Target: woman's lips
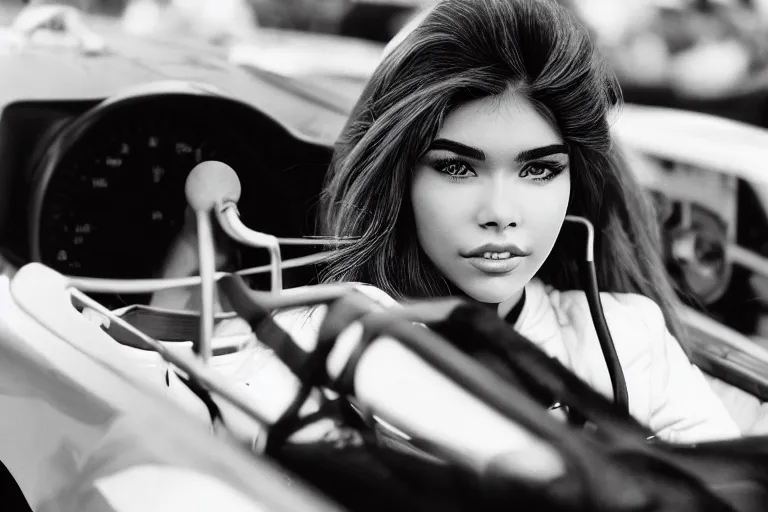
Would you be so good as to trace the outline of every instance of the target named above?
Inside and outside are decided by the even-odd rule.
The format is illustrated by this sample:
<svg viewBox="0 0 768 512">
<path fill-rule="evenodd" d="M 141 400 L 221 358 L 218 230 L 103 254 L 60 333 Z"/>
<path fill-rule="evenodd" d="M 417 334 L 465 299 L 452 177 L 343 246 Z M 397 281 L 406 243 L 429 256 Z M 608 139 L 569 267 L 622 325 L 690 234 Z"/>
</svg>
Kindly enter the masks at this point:
<svg viewBox="0 0 768 512">
<path fill-rule="evenodd" d="M 461 252 L 460 254 L 464 257 L 468 258 L 477 257 L 494 257 L 503 256 L 506 258 L 510 256 L 515 257 L 524 257 L 530 255 L 530 252 L 524 250 L 514 244 L 487 243 L 467 252 Z"/>
<path fill-rule="evenodd" d="M 491 258 L 474 256 L 466 258 L 471 265 L 480 271 L 487 274 L 499 275 L 508 273 L 515 269 L 521 262 L 524 257 L 512 256 L 504 258 Z"/>
</svg>

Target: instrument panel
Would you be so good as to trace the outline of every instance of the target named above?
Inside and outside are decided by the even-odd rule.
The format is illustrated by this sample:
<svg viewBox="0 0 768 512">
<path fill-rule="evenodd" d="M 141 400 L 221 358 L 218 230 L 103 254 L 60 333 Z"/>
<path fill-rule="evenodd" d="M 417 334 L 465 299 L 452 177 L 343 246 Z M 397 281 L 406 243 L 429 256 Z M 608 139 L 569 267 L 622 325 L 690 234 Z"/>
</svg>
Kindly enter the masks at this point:
<svg viewBox="0 0 768 512">
<path fill-rule="evenodd" d="M 62 157 L 44 167 L 36 198 L 37 235 L 33 241 L 33 257 L 65 274 L 138 278 L 154 276 L 160 271 L 157 253 L 164 254 L 184 224 L 186 203 L 184 192 L 186 176 L 195 165 L 206 160 L 220 160 L 238 170 L 242 181 L 249 182 L 259 170 L 254 168 L 256 156 L 236 131 L 227 127 L 210 124 L 198 113 L 179 104 L 168 105 L 145 103 L 129 109 L 120 110 L 95 121 L 69 145 Z"/>
<path fill-rule="evenodd" d="M 6 215 L 6 225 L 24 213 L 26 239 L 9 245 L 26 246 L 26 261 L 39 261 L 66 275 L 121 279 L 163 277 L 163 269 L 171 246 L 190 221 L 185 194 L 186 176 L 198 163 L 209 160 L 223 161 L 237 171 L 243 191 L 238 207 L 244 223 L 253 229 L 278 236 L 295 237 L 313 234 L 314 211 L 331 148 L 301 140 L 276 121 L 250 106 L 216 94 L 174 93 L 140 94 L 106 100 L 48 129 L 49 137 L 40 137 L 37 158 L 29 158 L 27 180 L 17 180 L 11 201 L 18 206 Z M 217 247 L 227 255 L 221 271 L 269 264 L 268 251 L 238 246 L 221 232 L 217 234 Z M 318 248 L 291 247 L 285 249 L 284 259 L 304 255 Z"/>
</svg>

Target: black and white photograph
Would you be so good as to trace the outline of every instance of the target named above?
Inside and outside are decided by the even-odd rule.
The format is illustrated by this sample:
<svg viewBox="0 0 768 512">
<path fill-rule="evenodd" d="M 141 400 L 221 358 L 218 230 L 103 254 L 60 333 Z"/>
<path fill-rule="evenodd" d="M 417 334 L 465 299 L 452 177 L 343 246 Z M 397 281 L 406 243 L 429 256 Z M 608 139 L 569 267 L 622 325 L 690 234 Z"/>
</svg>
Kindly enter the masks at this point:
<svg viewBox="0 0 768 512">
<path fill-rule="evenodd" d="M 0 0 L 0 512 L 768 512 L 768 0 Z"/>
</svg>

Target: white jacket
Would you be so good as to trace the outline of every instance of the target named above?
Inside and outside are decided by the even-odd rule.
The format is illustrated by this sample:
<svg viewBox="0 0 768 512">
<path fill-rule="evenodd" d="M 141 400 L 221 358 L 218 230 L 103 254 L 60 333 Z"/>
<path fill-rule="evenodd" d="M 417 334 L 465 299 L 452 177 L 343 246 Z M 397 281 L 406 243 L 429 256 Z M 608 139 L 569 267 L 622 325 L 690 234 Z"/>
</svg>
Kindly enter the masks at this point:
<svg viewBox="0 0 768 512">
<path fill-rule="evenodd" d="M 631 414 L 666 441 L 685 443 L 739 437 L 739 429 L 698 368 L 691 364 L 678 342 L 668 330 L 661 309 L 651 300 L 641 295 L 600 293 L 604 312 L 626 380 Z M 517 331 L 535 343 L 548 354 L 558 359 L 580 377 L 607 397 L 613 397 L 611 382 L 607 367 L 592 320 L 585 293 L 581 291 L 559 292 L 534 279 L 526 287 L 526 301 L 515 325 Z"/>
<path fill-rule="evenodd" d="M 631 414 L 663 439 L 672 442 L 688 443 L 737 437 L 741 435 L 739 429 L 698 368 L 691 364 L 677 341 L 668 330 L 660 308 L 651 300 L 640 295 L 601 293 L 603 309 L 626 380 Z M 527 286 L 524 306 L 514 326 L 516 330 L 536 344 L 549 355 L 559 360 L 581 378 L 607 397 L 612 398 L 611 380 L 592 320 L 585 293 L 581 291 L 559 292 L 534 279 Z M 286 311 L 276 315 L 275 320 L 294 337 L 299 344 L 308 348 L 314 345 L 318 329 L 324 315 L 324 307 L 309 315 L 303 310 Z M 358 288 L 385 306 L 394 306 L 396 302 L 379 289 L 365 285 Z"/>
</svg>

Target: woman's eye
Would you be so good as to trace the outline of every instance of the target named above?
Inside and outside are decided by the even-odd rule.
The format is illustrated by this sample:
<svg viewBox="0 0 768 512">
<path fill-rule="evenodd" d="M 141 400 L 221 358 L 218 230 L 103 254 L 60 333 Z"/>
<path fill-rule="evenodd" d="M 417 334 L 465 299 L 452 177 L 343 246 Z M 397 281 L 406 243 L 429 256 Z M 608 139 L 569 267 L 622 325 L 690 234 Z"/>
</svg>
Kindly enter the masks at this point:
<svg viewBox="0 0 768 512">
<path fill-rule="evenodd" d="M 549 168 L 539 165 L 533 165 L 535 166 L 530 166 L 522 170 L 520 176 L 525 177 L 529 175 L 539 177 L 544 176 L 547 172 L 551 172 Z"/>
<path fill-rule="evenodd" d="M 435 164 L 435 170 L 453 177 L 467 177 L 476 175 L 472 168 L 465 163 L 458 161 L 451 160 L 447 161 L 440 161 Z"/>
<path fill-rule="evenodd" d="M 555 165 L 545 164 L 533 164 L 524 168 L 520 173 L 521 178 L 531 177 L 535 180 L 547 180 L 553 178 L 559 174 L 564 170 L 565 166 L 560 164 Z"/>
</svg>

